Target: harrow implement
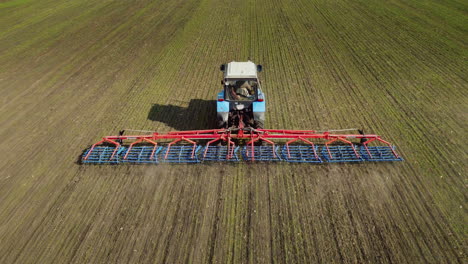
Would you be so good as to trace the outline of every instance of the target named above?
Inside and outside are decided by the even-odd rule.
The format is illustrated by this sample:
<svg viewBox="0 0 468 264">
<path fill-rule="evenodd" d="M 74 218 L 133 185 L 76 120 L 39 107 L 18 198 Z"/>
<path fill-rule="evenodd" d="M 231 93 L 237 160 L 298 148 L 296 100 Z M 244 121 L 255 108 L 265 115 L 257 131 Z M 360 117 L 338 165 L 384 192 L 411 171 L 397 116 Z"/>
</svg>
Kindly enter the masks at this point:
<svg viewBox="0 0 468 264">
<path fill-rule="evenodd" d="M 335 134 L 331 132 L 318 132 L 311 130 L 289 130 L 255 129 L 249 127 L 245 128 L 201 130 L 168 132 L 164 134 L 154 133 L 146 135 L 123 135 L 123 131 L 119 136 L 107 136 L 86 150 L 81 157 L 81 162 L 85 164 L 113 164 L 132 163 L 136 164 L 177 163 L 226 162 L 283 162 L 306 163 L 343 162 L 364 162 L 397 161 L 403 160 L 396 152 L 395 147 L 377 135 L 360 133 L 356 134 Z"/>
</svg>

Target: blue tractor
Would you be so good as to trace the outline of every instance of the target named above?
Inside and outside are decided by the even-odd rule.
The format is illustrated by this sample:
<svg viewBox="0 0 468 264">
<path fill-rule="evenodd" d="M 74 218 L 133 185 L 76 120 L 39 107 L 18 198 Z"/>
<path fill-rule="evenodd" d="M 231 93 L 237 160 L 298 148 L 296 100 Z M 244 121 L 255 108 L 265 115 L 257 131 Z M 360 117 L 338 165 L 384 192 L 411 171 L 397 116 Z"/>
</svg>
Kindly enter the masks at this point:
<svg viewBox="0 0 468 264">
<path fill-rule="evenodd" d="M 365 134 L 362 130 L 358 130 L 359 134 L 336 134 L 337 130 L 331 130 L 319 132 L 312 130 L 264 129 L 265 117 L 265 96 L 261 89 L 261 84 L 257 76 L 262 70 L 262 66 L 249 61 L 245 62 L 231 62 L 221 65 L 220 69 L 224 75 L 222 82 L 223 90 L 217 95 L 217 115 L 218 129 L 211 129 L 180 131 L 173 131 L 166 133 L 155 132 L 151 134 L 124 136 L 124 129 L 116 136 L 107 136 L 84 151 L 81 162 L 92 164 L 110 164 L 129 163 L 156 164 L 161 162 L 182 163 L 256 161 L 266 162 L 273 161 L 297 162 L 302 163 L 384 161 L 399 161 L 404 160 L 395 152 L 395 147 L 377 135 Z M 372 142 L 379 145 L 371 146 Z"/>
<path fill-rule="evenodd" d="M 258 78 L 258 73 L 262 71 L 262 65 L 257 65 L 250 60 L 246 62 L 238 62 L 234 61 L 221 65 L 220 70 L 225 74 L 221 82 L 223 86 L 223 90 L 218 94 L 217 101 L 217 122 L 218 128 L 239 128 L 250 127 L 256 129 L 263 129 L 265 121 L 265 96 L 261 89 L 261 84 Z"/>
</svg>

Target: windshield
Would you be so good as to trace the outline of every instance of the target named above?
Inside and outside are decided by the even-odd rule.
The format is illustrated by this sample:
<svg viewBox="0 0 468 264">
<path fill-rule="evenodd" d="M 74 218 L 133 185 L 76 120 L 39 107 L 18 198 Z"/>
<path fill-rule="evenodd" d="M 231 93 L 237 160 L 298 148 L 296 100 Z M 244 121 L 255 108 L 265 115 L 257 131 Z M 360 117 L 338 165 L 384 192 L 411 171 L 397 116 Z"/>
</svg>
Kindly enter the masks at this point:
<svg viewBox="0 0 468 264">
<path fill-rule="evenodd" d="M 256 100 L 257 81 L 252 79 L 237 79 L 235 80 L 231 79 L 226 81 L 226 92 L 228 100 L 243 101 L 252 101 Z"/>
</svg>

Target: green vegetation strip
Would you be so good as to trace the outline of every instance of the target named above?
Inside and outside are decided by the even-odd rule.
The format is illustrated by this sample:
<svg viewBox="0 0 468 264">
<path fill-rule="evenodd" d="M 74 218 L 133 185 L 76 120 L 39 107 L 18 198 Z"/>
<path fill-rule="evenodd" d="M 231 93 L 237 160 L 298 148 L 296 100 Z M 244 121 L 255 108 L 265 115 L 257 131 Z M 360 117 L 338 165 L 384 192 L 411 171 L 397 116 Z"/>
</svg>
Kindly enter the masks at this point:
<svg viewBox="0 0 468 264">
<path fill-rule="evenodd" d="M 13 7 L 25 4 L 29 2 L 31 2 L 31 0 L 10 0 L 12 1 L 0 2 L 0 9 L 3 8 Z"/>
</svg>

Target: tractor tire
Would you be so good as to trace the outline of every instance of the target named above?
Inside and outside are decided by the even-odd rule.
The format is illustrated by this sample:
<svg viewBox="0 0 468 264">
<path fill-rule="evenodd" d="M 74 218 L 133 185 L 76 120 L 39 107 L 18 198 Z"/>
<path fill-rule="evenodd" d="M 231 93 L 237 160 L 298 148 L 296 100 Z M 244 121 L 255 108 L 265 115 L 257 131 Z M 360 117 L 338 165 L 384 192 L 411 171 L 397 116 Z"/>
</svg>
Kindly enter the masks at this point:
<svg viewBox="0 0 468 264">
<path fill-rule="evenodd" d="M 225 124 L 226 123 L 222 121 L 218 121 L 217 124 L 217 128 L 220 129 L 226 128 Z"/>
<path fill-rule="evenodd" d="M 260 121 L 255 121 L 254 124 L 254 128 L 257 129 L 264 129 L 264 123 Z"/>
</svg>

